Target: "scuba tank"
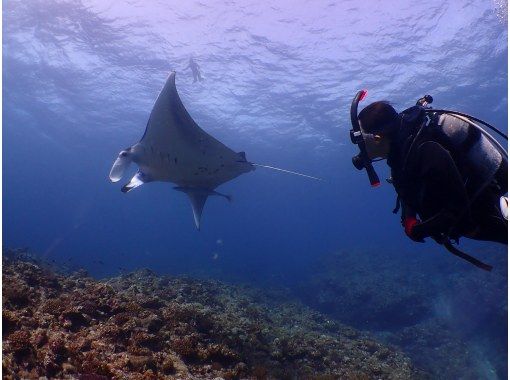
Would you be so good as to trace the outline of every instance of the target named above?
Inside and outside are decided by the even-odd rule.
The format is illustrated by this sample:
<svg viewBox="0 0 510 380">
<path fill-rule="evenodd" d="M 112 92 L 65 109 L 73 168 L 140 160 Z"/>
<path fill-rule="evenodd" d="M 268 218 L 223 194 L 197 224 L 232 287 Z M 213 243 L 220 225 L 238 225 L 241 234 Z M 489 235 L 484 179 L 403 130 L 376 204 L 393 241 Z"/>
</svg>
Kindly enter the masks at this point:
<svg viewBox="0 0 510 380">
<path fill-rule="evenodd" d="M 467 144 L 463 141 L 458 142 L 458 145 L 469 145 L 467 147 L 463 146 L 464 150 L 465 160 L 482 173 L 478 187 L 471 192 L 470 201 L 471 206 L 483 190 L 493 181 L 495 173 L 500 165 L 505 161 L 508 162 L 508 153 L 498 141 L 480 125 L 483 125 L 507 140 L 508 136 L 496 128 L 484 121 L 467 114 L 455 111 L 440 109 L 433 109 L 428 105 L 433 102 L 432 96 L 426 95 L 417 101 L 417 106 L 423 107 L 426 116 L 430 119 L 434 117 L 438 118 L 436 125 L 453 141 L 459 134 L 467 140 L 472 140 Z M 451 226 L 448 232 L 442 233 L 434 238 L 438 243 L 443 245 L 449 252 L 459 257 L 484 270 L 488 271 L 492 271 L 492 266 L 484 263 L 453 246 L 450 234 L 463 218 L 465 214 L 459 216 Z M 469 128 L 465 126 L 468 125 L 481 134 L 478 139 L 470 137 Z M 445 125 L 448 121 L 448 117 L 457 119 L 460 123 L 449 128 Z M 487 156 L 481 157 L 478 155 L 489 152 Z M 415 139 L 421 134 L 421 130 L 416 134 Z M 429 125 L 424 124 L 421 128 L 425 128 Z M 490 147 L 494 148 L 496 152 L 491 151 Z M 458 129 L 463 129 L 458 133 Z M 459 239 L 454 239 L 457 243 Z M 504 210 L 502 212 L 504 218 Z"/>
</svg>

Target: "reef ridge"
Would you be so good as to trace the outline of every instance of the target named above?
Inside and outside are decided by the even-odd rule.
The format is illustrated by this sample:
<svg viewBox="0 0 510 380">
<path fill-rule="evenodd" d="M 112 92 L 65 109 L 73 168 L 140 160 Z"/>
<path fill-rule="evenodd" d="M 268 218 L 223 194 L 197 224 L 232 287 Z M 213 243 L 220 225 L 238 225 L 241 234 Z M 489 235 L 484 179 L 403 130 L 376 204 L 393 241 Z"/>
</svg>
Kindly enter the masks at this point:
<svg viewBox="0 0 510 380">
<path fill-rule="evenodd" d="M 382 344 L 355 329 L 338 323 L 298 303 L 282 302 L 258 290 L 240 286 L 227 285 L 217 281 L 158 276 L 147 269 L 104 280 L 95 280 L 82 271 L 64 275 L 36 262 L 25 261 L 4 253 L 3 258 L 2 318 L 3 330 L 3 379 L 34 378 L 103 379 L 408 379 L 417 377 L 410 359 L 394 348 Z"/>
</svg>

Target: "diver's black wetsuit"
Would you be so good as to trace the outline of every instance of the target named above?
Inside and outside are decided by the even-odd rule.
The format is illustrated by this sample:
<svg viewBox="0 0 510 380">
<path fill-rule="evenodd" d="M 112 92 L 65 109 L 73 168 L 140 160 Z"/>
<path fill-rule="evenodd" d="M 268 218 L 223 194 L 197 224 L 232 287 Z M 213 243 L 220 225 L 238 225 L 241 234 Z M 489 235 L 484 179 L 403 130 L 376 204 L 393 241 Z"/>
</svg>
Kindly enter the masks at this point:
<svg viewBox="0 0 510 380">
<path fill-rule="evenodd" d="M 426 127 L 419 133 L 422 118 L 418 118 L 414 123 L 403 124 L 394 139 L 388 159 L 388 164 L 392 170 L 392 179 L 402 207 L 402 215 L 403 225 L 407 218 L 413 218 L 418 214 L 422 221 L 441 215 L 430 227 L 425 236 L 433 236 L 443 233 L 454 239 L 464 236 L 478 240 L 488 240 L 508 244 L 507 223 L 499 211 L 499 198 L 507 192 L 507 163 L 504 159 L 488 184 L 481 186 L 475 183 L 474 177 L 462 157 L 437 129 Z M 475 130 L 469 138 L 474 141 L 479 138 Z"/>
<path fill-rule="evenodd" d="M 201 82 L 203 79 L 201 75 L 199 65 L 192 59 L 194 58 L 190 58 L 188 66 L 184 69 L 186 69 L 190 68 L 192 72 L 194 80 L 193 79 L 193 83 L 197 82 L 197 80 Z"/>
</svg>

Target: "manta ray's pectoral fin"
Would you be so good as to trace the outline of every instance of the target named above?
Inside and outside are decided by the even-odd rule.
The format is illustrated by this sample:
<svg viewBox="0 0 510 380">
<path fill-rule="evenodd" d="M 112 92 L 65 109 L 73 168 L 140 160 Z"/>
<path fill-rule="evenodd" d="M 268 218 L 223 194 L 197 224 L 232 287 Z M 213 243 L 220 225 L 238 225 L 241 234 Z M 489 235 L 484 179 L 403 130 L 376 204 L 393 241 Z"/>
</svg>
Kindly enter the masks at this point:
<svg viewBox="0 0 510 380">
<path fill-rule="evenodd" d="M 121 192 L 126 193 L 139 186 L 147 182 L 148 182 L 145 175 L 142 172 L 138 171 L 132 178 L 129 183 L 128 183 L 122 187 Z"/>
<path fill-rule="evenodd" d="M 112 182 L 118 182 L 123 176 L 125 172 L 131 163 L 132 161 L 131 148 L 121 151 L 118 156 L 113 165 L 109 174 L 109 177 Z"/>
<path fill-rule="evenodd" d="M 202 212 L 206 201 L 209 196 L 220 196 L 226 198 L 230 202 L 232 201 L 232 197 L 207 188 L 203 188 L 180 186 L 173 187 L 175 190 L 183 192 L 187 194 L 190 200 L 192 207 L 194 218 L 195 224 L 198 230 L 200 230 L 200 224 Z"/>
<path fill-rule="evenodd" d="M 188 196 L 192 207 L 195 224 L 197 229 L 200 230 L 200 225 L 202 213 L 205 203 L 207 199 L 208 195 L 204 193 L 195 192 L 191 191 L 185 191 Z"/>
</svg>

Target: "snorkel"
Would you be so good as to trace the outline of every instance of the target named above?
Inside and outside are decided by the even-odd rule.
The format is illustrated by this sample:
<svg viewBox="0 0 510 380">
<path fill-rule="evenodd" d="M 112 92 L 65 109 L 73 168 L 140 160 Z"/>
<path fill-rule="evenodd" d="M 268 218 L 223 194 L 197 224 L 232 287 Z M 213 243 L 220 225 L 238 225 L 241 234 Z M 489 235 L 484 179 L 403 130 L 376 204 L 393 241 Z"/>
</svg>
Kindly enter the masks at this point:
<svg viewBox="0 0 510 380">
<path fill-rule="evenodd" d="M 366 89 L 358 91 L 353 100 L 351 106 L 350 113 L 352 128 L 350 132 L 351 143 L 358 145 L 360 153 L 352 158 L 353 165 L 359 170 L 365 169 L 369 178 L 370 183 L 372 187 L 377 187 L 381 184 L 379 178 L 372 165 L 372 160 L 368 156 L 366 147 L 362 131 L 361 132 L 360 122 L 358 118 L 358 103 L 364 99 L 367 93 Z"/>
</svg>

